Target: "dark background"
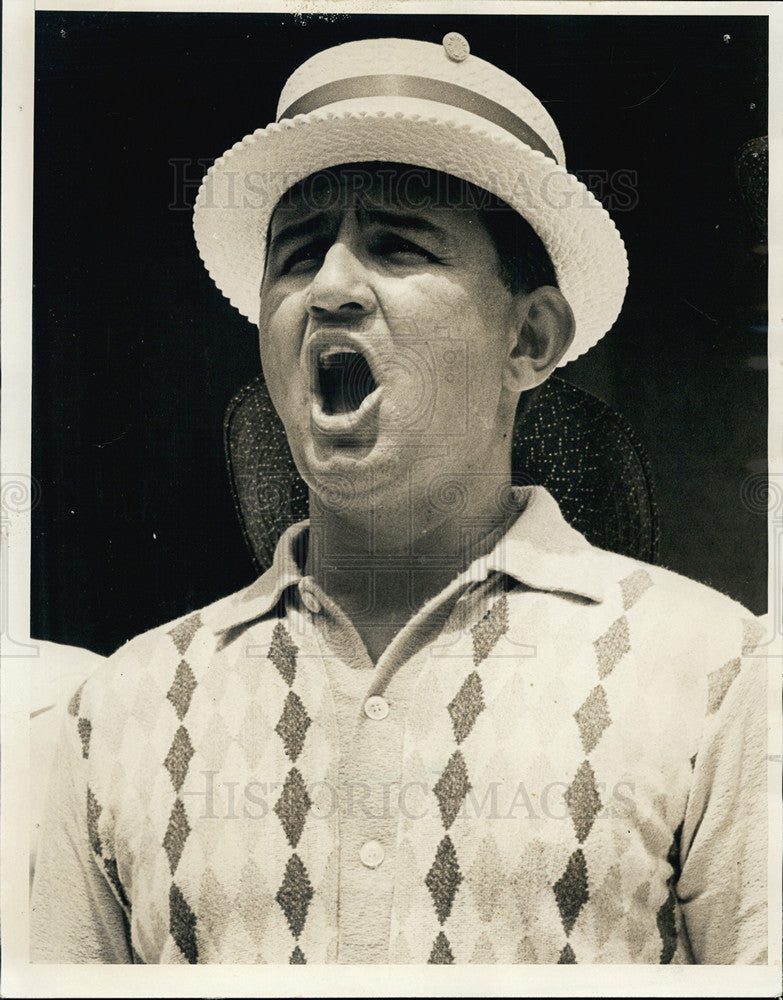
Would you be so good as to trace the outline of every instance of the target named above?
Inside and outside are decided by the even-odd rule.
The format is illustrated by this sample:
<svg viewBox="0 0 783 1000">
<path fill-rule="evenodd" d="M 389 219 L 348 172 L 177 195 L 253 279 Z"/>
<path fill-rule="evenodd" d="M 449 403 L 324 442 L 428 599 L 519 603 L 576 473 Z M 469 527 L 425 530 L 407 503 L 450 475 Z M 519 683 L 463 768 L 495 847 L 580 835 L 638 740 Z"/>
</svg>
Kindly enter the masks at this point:
<svg viewBox="0 0 783 1000">
<path fill-rule="evenodd" d="M 254 577 L 229 494 L 222 449 L 222 415 L 233 392 L 259 370 L 255 331 L 217 292 L 199 261 L 192 237 L 190 208 L 206 165 L 243 136 L 273 119 L 282 82 L 302 59 L 329 45 L 361 37 L 399 35 L 439 42 L 447 30 L 465 33 L 473 52 L 514 74 L 545 102 L 561 130 L 571 171 L 615 201 L 613 215 L 628 247 L 632 279 L 621 318 L 602 343 L 562 373 L 622 411 L 648 452 L 659 497 L 662 564 L 721 589 L 759 613 L 766 610 L 766 517 L 743 503 L 741 490 L 749 475 L 766 469 L 766 260 L 764 242 L 744 206 L 736 176 L 736 152 L 745 141 L 767 133 L 767 19 L 714 16 L 316 16 L 43 12 L 36 15 L 33 471 L 43 490 L 33 516 L 31 635 L 108 653 L 129 637 L 247 584 Z M 635 170 L 636 182 L 613 191 L 600 178 Z"/>
</svg>

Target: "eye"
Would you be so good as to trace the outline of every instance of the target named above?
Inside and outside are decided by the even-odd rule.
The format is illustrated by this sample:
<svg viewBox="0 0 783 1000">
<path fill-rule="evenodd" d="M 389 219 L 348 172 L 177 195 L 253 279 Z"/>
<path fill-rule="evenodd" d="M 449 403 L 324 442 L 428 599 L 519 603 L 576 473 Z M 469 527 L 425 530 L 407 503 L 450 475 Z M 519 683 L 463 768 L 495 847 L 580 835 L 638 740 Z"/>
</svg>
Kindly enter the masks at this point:
<svg viewBox="0 0 783 1000">
<path fill-rule="evenodd" d="M 403 263 L 415 263 L 423 260 L 436 262 L 440 259 L 417 243 L 393 233 L 384 233 L 378 235 L 371 241 L 370 250 L 374 254 L 391 258 L 396 262 Z"/>
<path fill-rule="evenodd" d="M 319 266 L 329 247 L 328 240 L 320 238 L 308 242 L 297 248 L 285 258 L 280 268 L 280 274 L 292 274 L 303 273 L 312 268 Z"/>
</svg>

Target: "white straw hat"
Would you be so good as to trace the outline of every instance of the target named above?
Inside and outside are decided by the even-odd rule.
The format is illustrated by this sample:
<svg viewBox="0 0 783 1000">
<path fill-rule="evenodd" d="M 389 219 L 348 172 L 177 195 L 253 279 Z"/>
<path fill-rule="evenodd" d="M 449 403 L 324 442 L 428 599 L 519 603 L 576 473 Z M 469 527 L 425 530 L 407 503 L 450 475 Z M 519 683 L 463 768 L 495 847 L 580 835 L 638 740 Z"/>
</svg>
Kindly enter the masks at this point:
<svg viewBox="0 0 783 1000">
<path fill-rule="evenodd" d="M 316 171 L 346 163 L 373 161 L 399 162 L 446 172 L 494 193 L 518 211 L 536 230 L 551 257 L 560 288 L 576 316 L 576 336 L 562 364 L 583 354 L 607 332 L 619 314 L 628 280 L 627 257 L 622 239 L 607 212 L 583 184 L 566 171 L 563 146 L 555 124 L 539 100 L 512 76 L 470 53 L 465 38 L 452 32 L 440 44 L 404 39 L 376 39 L 351 42 L 322 51 L 305 62 L 289 78 L 279 99 L 277 121 L 243 138 L 213 164 L 202 183 L 194 208 L 194 230 L 199 253 L 212 279 L 232 304 L 254 324 L 257 320 L 269 220 L 279 199 L 291 186 Z"/>
</svg>

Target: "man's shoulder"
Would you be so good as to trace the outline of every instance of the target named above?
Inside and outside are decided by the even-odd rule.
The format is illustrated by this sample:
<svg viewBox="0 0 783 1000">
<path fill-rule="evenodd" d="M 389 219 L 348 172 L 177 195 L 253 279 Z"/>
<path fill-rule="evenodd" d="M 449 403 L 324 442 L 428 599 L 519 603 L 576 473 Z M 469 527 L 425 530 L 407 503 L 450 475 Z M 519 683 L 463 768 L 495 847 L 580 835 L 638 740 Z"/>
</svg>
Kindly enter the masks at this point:
<svg viewBox="0 0 783 1000">
<path fill-rule="evenodd" d="M 128 696 L 130 688 L 142 688 L 146 685 L 158 685 L 171 674 L 172 670 L 195 669 L 198 662 L 211 658 L 224 632 L 242 617 L 238 611 L 253 585 L 220 598 L 209 604 L 153 627 L 127 640 L 96 669 L 82 686 L 86 694 L 121 690 Z"/>
<path fill-rule="evenodd" d="M 635 617 L 658 614 L 694 620 L 752 618 L 753 614 L 739 602 L 706 583 L 685 576 L 675 570 L 597 546 L 565 519 L 554 498 L 542 487 L 533 487 L 520 497 L 526 503 L 523 513 L 504 539 L 499 566 L 525 587 L 581 600 L 588 616 L 598 623 L 603 615 L 599 612 L 590 615 L 589 608 L 599 609 L 608 614 L 630 612 Z"/>
<path fill-rule="evenodd" d="M 631 606 L 644 594 L 648 603 L 654 601 L 675 611 L 680 608 L 685 614 L 698 608 L 702 615 L 754 617 L 753 613 L 735 599 L 706 583 L 684 575 L 666 566 L 648 563 L 628 556 L 592 547 L 591 552 L 609 593 L 614 591 L 623 603 Z"/>
<path fill-rule="evenodd" d="M 730 687 L 743 692 L 748 704 L 763 705 L 766 694 L 766 662 L 763 653 L 769 638 L 769 623 L 726 594 L 670 569 L 590 546 L 581 550 L 587 561 L 581 564 L 599 581 L 600 600 L 568 602 L 572 611 L 566 624 L 570 641 L 584 645 L 589 663 L 594 654 L 602 682 L 611 675 L 610 684 L 619 689 L 627 683 L 645 692 L 646 704 L 673 705 L 702 717 L 701 712 L 716 713 Z M 615 669 L 622 662 L 626 669 Z"/>
<path fill-rule="evenodd" d="M 764 621 L 732 597 L 704 583 L 685 576 L 665 566 L 651 564 L 626 556 L 592 547 L 591 560 L 603 585 L 603 604 L 612 620 L 624 619 L 642 640 L 654 645 L 664 654 L 687 649 L 717 656 L 728 656 L 727 650 L 736 650 L 732 655 L 742 655 L 757 645 L 767 630 Z"/>
</svg>

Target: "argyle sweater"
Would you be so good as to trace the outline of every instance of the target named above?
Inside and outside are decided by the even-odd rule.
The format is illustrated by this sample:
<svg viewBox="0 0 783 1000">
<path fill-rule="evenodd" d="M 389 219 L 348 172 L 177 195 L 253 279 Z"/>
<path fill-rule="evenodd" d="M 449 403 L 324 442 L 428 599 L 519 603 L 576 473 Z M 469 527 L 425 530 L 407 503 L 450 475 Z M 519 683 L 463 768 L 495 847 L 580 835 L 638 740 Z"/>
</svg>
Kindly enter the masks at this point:
<svg viewBox="0 0 783 1000">
<path fill-rule="evenodd" d="M 553 499 L 541 487 L 517 491 L 521 515 L 497 546 L 422 608 L 372 669 L 352 625 L 295 563 L 297 525 L 281 539 L 273 567 L 248 589 L 128 642 L 79 688 L 68 707 L 41 845 L 32 906 L 32 958 L 39 961 L 181 963 L 323 963 L 355 960 L 412 963 L 757 963 L 766 961 L 767 794 L 766 669 L 759 622 L 734 601 L 669 571 L 596 549 L 564 522 Z M 358 777 L 377 812 L 349 807 L 344 791 L 348 776 Z M 369 693 L 388 707 L 388 718 L 371 718 L 362 708 Z M 340 670 L 358 687 L 353 706 L 337 691 Z M 351 949 L 362 936 L 373 938 L 373 952 Z"/>
</svg>

